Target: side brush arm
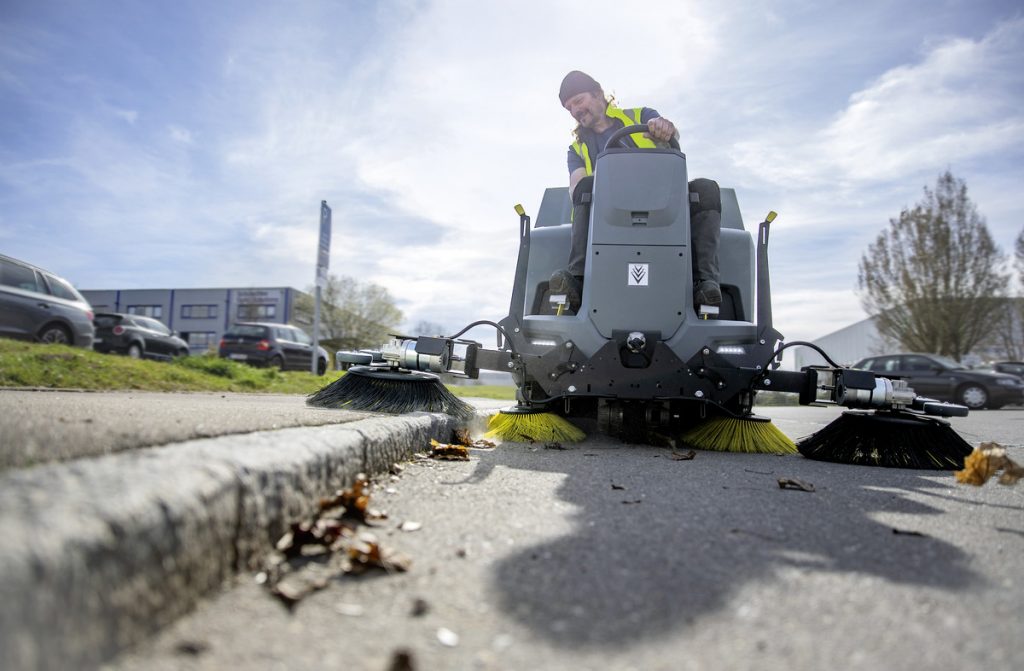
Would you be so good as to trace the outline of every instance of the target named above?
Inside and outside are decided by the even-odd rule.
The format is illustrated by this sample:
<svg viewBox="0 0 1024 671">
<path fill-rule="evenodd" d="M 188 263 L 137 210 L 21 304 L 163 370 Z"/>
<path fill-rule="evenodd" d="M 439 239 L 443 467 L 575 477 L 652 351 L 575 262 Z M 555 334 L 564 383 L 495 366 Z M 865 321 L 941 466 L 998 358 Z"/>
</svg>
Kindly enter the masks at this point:
<svg viewBox="0 0 1024 671">
<path fill-rule="evenodd" d="M 768 390 L 800 394 L 801 405 L 838 405 L 843 407 L 889 411 L 905 410 L 927 415 L 943 417 L 962 417 L 968 415 L 969 409 L 962 405 L 943 402 L 917 395 L 906 381 L 878 376 L 869 371 L 832 366 L 814 366 L 798 371 L 771 371 L 756 381 L 755 386 L 758 390 Z"/>
</svg>

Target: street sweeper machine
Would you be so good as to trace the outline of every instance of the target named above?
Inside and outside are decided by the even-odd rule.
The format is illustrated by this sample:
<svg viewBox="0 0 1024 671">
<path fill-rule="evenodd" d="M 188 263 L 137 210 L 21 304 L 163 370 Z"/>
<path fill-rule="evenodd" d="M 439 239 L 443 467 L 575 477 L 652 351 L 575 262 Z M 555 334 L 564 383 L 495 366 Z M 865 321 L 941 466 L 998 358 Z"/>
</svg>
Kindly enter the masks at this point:
<svg viewBox="0 0 1024 671">
<path fill-rule="evenodd" d="M 569 440 L 582 438 L 576 420 L 630 441 L 645 442 L 651 435 L 674 436 L 693 447 L 731 451 L 788 453 L 799 451 L 808 457 L 842 462 L 918 468 L 958 469 L 972 448 L 939 417 L 965 416 L 968 408 L 919 397 L 905 382 L 838 365 L 812 343 L 786 343 L 773 325 L 768 254 L 770 228 L 776 213 L 769 213 L 753 234 L 745 228 L 733 189 L 721 188 L 719 257 L 722 301 L 719 306 L 694 305 L 690 228 L 692 194 L 688 190 L 687 161 L 676 145 L 659 150 L 621 147 L 621 137 L 646 130 L 646 125 L 621 128 L 596 159 L 589 205 L 574 211 L 565 187 L 546 189 L 535 226 L 519 205 L 519 250 L 508 315 L 497 322 L 479 321 L 452 336 L 396 337 L 378 350 L 337 353 L 338 362 L 350 367 L 346 375 L 308 399 L 311 405 L 392 412 L 441 411 L 466 419 L 473 411 L 441 385 L 438 374 L 476 378 L 480 370 L 510 372 L 517 386 L 516 404 L 491 418 L 491 435 L 513 440 Z M 756 394 L 765 391 L 789 393 L 805 405 L 835 405 L 850 409 L 825 428 L 796 444 L 753 410 Z M 581 300 L 575 305 L 549 290 L 548 278 L 566 262 L 574 216 L 589 216 L 589 234 Z M 798 345 L 816 348 L 828 364 L 791 372 L 779 369 L 784 348 Z M 499 337 L 493 349 L 459 337 L 482 323 L 494 326 Z"/>
</svg>

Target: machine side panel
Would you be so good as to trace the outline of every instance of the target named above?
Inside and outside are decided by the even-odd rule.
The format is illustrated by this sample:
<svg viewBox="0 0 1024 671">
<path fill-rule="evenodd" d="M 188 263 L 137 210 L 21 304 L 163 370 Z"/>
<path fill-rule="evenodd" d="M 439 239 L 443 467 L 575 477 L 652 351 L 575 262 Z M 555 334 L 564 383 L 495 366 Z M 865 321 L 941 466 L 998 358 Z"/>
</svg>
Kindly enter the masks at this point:
<svg viewBox="0 0 1024 671">
<path fill-rule="evenodd" d="M 720 283 L 724 286 L 734 287 L 739 294 L 744 315 L 736 317 L 745 321 L 754 321 L 755 284 L 753 272 L 755 255 L 753 239 L 748 231 L 722 228 L 719 246 Z"/>
<path fill-rule="evenodd" d="M 568 193 L 568 187 L 550 187 L 545 190 L 535 221 L 535 228 L 555 226 L 571 222 L 572 203 Z"/>
<path fill-rule="evenodd" d="M 735 191 L 733 188 L 720 188 L 721 202 L 722 210 L 721 225 L 722 229 L 726 229 L 745 230 Z"/>
<path fill-rule="evenodd" d="M 571 232 L 571 223 L 558 226 L 549 226 L 531 231 L 530 253 L 526 278 L 526 291 L 525 310 L 526 314 L 533 314 L 532 307 L 536 304 L 538 293 L 542 294 L 552 273 L 556 270 L 566 267 L 569 255 Z M 542 305 L 543 309 L 550 310 L 550 306 Z M 538 313 L 544 314 L 545 310 Z"/>
</svg>

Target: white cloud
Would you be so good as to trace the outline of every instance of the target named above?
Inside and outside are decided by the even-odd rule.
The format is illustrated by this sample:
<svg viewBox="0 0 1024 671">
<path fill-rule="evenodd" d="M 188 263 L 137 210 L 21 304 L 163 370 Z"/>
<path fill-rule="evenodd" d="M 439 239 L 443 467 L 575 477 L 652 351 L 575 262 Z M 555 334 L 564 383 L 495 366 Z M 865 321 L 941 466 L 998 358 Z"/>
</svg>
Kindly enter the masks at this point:
<svg viewBox="0 0 1024 671">
<path fill-rule="evenodd" d="M 733 159 L 738 166 L 768 183 L 787 186 L 860 185 L 885 182 L 925 171 L 935 174 L 952 163 L 962 162 L 997 151 L 1024 148 L 1024 111 L 1019 102 L 1024 79 L 1024 18 L 1002 22 L 980 40 L 958 38 L 946 40 L 931 48 L 919 63 L 892 67 L 864 89 L 851 94 L 847 106 L 826 125 L 810 132 L 805 128 L 777 129 L 774 133 L 738 141 L 733 148 Z M 786 156 L 784 163 L 773 159 Z"/>
</svg>

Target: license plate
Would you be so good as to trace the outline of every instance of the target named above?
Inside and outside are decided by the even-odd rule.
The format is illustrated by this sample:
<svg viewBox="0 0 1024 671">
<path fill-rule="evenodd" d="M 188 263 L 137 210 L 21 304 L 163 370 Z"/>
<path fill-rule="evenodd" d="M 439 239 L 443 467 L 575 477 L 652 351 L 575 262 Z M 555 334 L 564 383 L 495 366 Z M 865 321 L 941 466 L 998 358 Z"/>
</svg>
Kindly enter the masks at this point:
<svg viewBox="0 0 1024 671">
<path fill-rule="evenodd" d="M 231 353 L 233 354 L 229 354 L 229 358 L 231 359 L 238 360 L 247 360 L 247 355 L 243 354 Z"/>
</svg>

